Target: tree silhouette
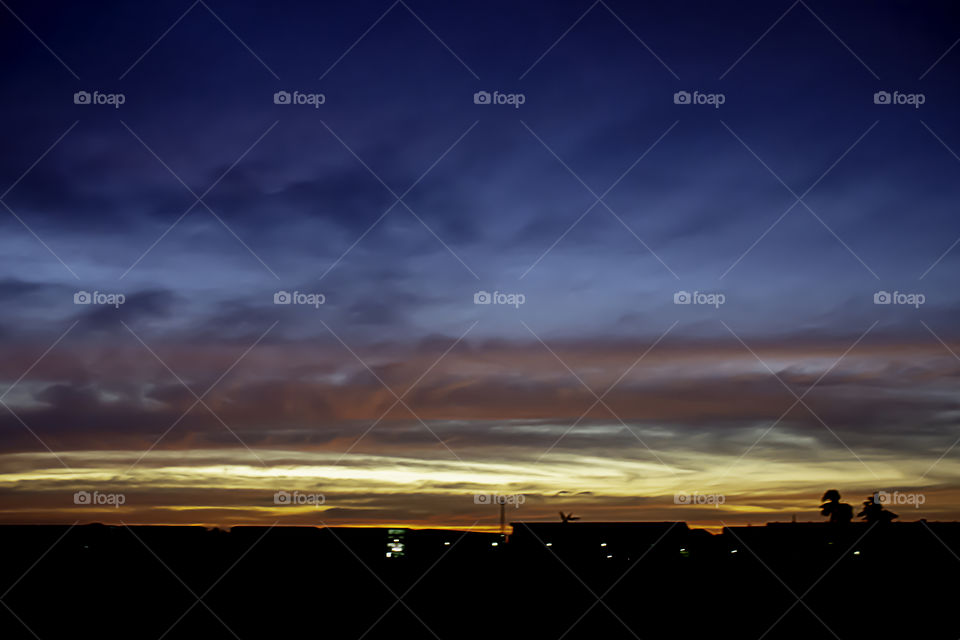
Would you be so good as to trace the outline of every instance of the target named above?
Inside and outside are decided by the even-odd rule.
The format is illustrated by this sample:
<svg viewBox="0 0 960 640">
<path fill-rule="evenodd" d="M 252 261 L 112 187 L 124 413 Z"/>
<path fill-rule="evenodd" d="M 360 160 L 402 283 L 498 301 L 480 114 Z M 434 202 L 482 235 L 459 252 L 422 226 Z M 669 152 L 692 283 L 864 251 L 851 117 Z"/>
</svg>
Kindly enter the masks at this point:
<svg viewBox="0 0 960 640">
<path fill-rule="evenodd" d="M 853 517 L 853 510 L 850 504 L 840 502 L 840 492 L 834 489 L 826 491 L 820 500 L 824 503 L 820 505 L 821 515 L 828 516 L 830 524 L 845 524 L 850 522 Z"/>
<path fill-rule="evenodd" d="M 863 503 L 864 506 L 862 511 L 856 515 L 869 523 L 878 523 L 885 524 L 891 522 L 893 519 L 898 518 L 898 515 L 888 510 L 884 509 L 883 505 L 877 502 L 872 494 Z"/>
</svg>

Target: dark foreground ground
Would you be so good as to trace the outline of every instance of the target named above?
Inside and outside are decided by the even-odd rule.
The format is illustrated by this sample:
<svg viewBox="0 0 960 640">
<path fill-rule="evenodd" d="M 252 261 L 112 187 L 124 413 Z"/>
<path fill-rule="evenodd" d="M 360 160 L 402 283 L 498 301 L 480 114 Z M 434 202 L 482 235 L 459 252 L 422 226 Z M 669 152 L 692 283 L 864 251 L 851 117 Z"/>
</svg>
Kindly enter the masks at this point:
<svg viewBox="0 0 960 640">
<path fill-rule="evenodd" d="M 138 638 L 438 638 L 445 640 L 468 638 L 851 638 L 960 638 L 960 531 L 955 523 L 917 523 L 874 526 L 856 524 L 838 529 L 820 523 L 727 529 L 720 537 L 687 529 L 683 523 L 518 525 L 508 545 L 496 535 L 442 531 L 410 531 L 390 534 L 384 529 L 235 528 L 229 532 L 190 527 L 0 527 L 0 638 Z M 400 538 L 403 557 L 385 556 Z"/>
</svg>

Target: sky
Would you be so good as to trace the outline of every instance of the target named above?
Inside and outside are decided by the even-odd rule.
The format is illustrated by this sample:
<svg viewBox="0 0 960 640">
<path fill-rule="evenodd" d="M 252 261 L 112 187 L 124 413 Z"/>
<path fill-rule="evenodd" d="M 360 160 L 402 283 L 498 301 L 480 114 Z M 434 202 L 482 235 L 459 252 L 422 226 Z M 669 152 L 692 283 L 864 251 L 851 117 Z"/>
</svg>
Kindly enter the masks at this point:
<svg viewBox="0 0 960 640">
<path fill-rule="evenodd" d="M 310 5 L 285 2 L 33 3 L 5 0 L 0 5 L 0 129 L 0 347 L 0 523 L 380 524 L 495 529 L 500 514 L 487 495 L 512 496 L 508 519 L 556 519 L 559 510 L 590 520 L 680 520 L 706 527 L 791 519 L 818 520 L 819 496 L 834 487 L 856 506 L 873 491 L 886 491 L 902 519 L 960 519 L 958 268 L 960 10 L 946 3 L 688 2 L 651 5 L 623 2 L 371 2 Z"/>
</svg>

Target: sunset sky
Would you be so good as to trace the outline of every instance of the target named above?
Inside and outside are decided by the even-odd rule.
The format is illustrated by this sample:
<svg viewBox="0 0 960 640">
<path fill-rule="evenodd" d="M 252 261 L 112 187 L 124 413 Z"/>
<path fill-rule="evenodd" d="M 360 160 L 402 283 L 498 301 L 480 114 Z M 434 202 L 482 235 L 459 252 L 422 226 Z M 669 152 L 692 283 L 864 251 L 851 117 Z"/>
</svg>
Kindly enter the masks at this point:
<svg viewBox="0 0 960 640">
<path fill-rule="evenodd" d="M 314 8 L 279 1 L 238 8 L 224 2 L 64 4 L 55 11 L 21 0 L 6 0 L 0 10 L 0 131 L 0 523 L 388 524 L 495 528 L 497 507 L 475 502 L 475 494 L 524 494 L 509 519 L 556 519 L 559 509 L 589 520 L 684 520 L 696 526 L 818 518 L 818 498 L 831 487 L 856 506 L 875 489 L 922 495 L 923 506 L 892 506 L 902 519 L 960 519 L 960 330 L 960 222 L 959 9 L 946 3 L 755 2 L 642 5 L 614 0 L 556 3 L 387 1 Z M 76 491 L 124 495 L 123 507 L 74 504 Z M 322 507 L 276 504 L 277 491 L 324 495 Z M 123 295 L 121 305 L 74 303 L 77 292 Z M 278 292 L 322 295 L 323 304 L 274 304 Z M 675 304 L 676 293 L 722 294 L 722 304 Z M 522 304 L 474 304 L 477 292 L 517 294 Z M 319 104 L 276 104 L 277 92 L 324 97 Z M 722 496 L 722 504 L 677 504 L 677 495 Z M 121 104 L 83 104 L 82 92 Z M 521 104 L 485 104 L 482 92 Z M 900 294 L 889 304 L 875 304 L 876 293 Z"/>
</svg>

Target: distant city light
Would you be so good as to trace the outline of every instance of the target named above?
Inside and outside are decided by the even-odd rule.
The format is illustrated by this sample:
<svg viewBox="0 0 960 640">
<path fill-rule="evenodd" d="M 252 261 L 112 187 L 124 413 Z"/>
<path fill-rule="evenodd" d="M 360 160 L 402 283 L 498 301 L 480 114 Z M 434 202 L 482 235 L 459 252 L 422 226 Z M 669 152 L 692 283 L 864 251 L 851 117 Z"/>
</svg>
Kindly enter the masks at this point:
<svg viewBox="0 0 960 640">
<path fill-rule="evenodd" d="M 387 529 L 388 536 L 386 546 L 386 557 L 396 559 L 405 557 L 405 538 L 406 530 L 400 529 Z"/>
</svg>

